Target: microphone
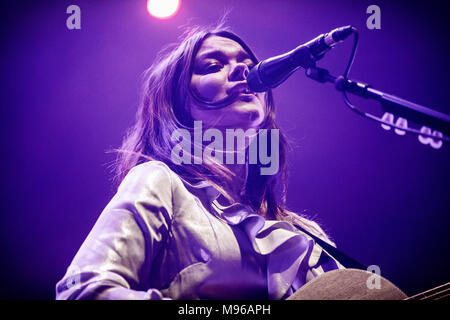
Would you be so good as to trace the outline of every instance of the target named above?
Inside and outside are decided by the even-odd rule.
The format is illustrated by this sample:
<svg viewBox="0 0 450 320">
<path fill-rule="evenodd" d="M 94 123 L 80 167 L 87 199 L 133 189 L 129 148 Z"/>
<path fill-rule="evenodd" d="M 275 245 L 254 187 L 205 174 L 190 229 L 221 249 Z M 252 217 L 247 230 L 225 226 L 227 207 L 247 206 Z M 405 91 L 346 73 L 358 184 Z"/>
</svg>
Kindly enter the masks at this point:
<svg viewBox="0 0 450 320">
<path fill-rule="evenodd" d="M 273 57 L 259 62 L 256 66 L 251 69 L 247 78 L 247 82 L 250 90 L 254 92 L 263 92 L 278 86 L 283 82 L 295 71 L 300 67 L 306 68 L 315 67 L 315 62 L 319 60 L 338 43 L 343 41 L 357 29 L 351 26 L 345 26 L 332 30 L 331 32 L 320 35 L 314 39 L 284 54 Z"/>
</svg>

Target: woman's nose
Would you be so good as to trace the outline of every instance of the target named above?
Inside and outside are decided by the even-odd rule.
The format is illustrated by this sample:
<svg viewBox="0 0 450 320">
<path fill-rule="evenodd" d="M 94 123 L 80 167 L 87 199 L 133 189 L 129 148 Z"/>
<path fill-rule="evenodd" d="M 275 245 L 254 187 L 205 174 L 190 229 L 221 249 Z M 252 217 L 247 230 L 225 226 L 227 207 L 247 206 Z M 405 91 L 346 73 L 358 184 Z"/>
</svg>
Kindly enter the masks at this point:
<svg viewBox="0 0 450 320">
<path fill-rule="evenodd" d="M 244 80 L 246 79 L 249 73 L 249 69 L 247 65 L 244 63 L 237 63 L 233 68 L 229 76 L 229 80 L 233 81 L 237 81 Z"/>
</svg>

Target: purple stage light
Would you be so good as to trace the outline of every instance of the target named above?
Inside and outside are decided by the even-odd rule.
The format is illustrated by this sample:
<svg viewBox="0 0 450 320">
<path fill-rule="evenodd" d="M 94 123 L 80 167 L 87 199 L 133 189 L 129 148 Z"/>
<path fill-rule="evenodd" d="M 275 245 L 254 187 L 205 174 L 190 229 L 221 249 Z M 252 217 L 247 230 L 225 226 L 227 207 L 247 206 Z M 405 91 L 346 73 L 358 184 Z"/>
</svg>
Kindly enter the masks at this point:
<svg viewBox="0 0 450 320">
<path fill-rule="evenodd" d="M 153 16 L 162 19 L 168 18 L 172 16 L 176 13 L 178 9 L 180 4 L 180 0 L 148 0 L 147 3 L 147 11 Z"/>
</svg>

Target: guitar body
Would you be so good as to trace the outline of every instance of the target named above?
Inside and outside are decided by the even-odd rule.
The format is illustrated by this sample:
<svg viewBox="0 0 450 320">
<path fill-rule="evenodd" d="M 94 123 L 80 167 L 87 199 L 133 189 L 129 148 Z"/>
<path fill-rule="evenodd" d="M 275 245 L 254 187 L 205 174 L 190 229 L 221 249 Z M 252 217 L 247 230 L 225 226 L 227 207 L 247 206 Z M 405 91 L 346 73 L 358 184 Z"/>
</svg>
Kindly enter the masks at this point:
<svg viewBox="0 0 450 320">
<path fill-rule="evenodd" d="M 370 272 L 357 269 L 342 269 L 327 272 L 316 278 L 308 282 L 286 300 L 402 300 L 407 298 L 406 294 L 388 280 L 382 277 Z M 378 287 L 370 289 L 369 285 L 374 282 L 380 283 Z M 374 281 L 371 281 L 376 277 L 378 278 Z"/>
</svg>

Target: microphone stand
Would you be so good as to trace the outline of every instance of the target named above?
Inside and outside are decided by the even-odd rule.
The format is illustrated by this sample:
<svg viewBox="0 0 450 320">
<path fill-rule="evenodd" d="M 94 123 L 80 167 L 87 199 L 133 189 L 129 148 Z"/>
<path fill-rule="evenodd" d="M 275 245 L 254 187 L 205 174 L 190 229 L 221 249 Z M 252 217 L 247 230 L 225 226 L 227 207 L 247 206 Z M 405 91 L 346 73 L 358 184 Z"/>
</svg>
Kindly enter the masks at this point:
<svg viewBox="0 0 450 320">
<path fill-rule="evenodd" d="M 338 91 L 351 93 L 364 98 L 371 99 L 381 102 L 383 110 L 411 120 L 434 128 L 449 135 L 450 133 L 450 116 L 423 106 L 383 92 L 373 88 L 368 84 L 347 79 L 342 76 L 336 77 L 330 74 L 327 69 L 311 66 L 306 69 L 306 75 L 310 78 L 322 83 L 333 83 L 335 87 Z M 432 137 L 435 138 L 450 141 L 449 137 Z"/>
</svg>

